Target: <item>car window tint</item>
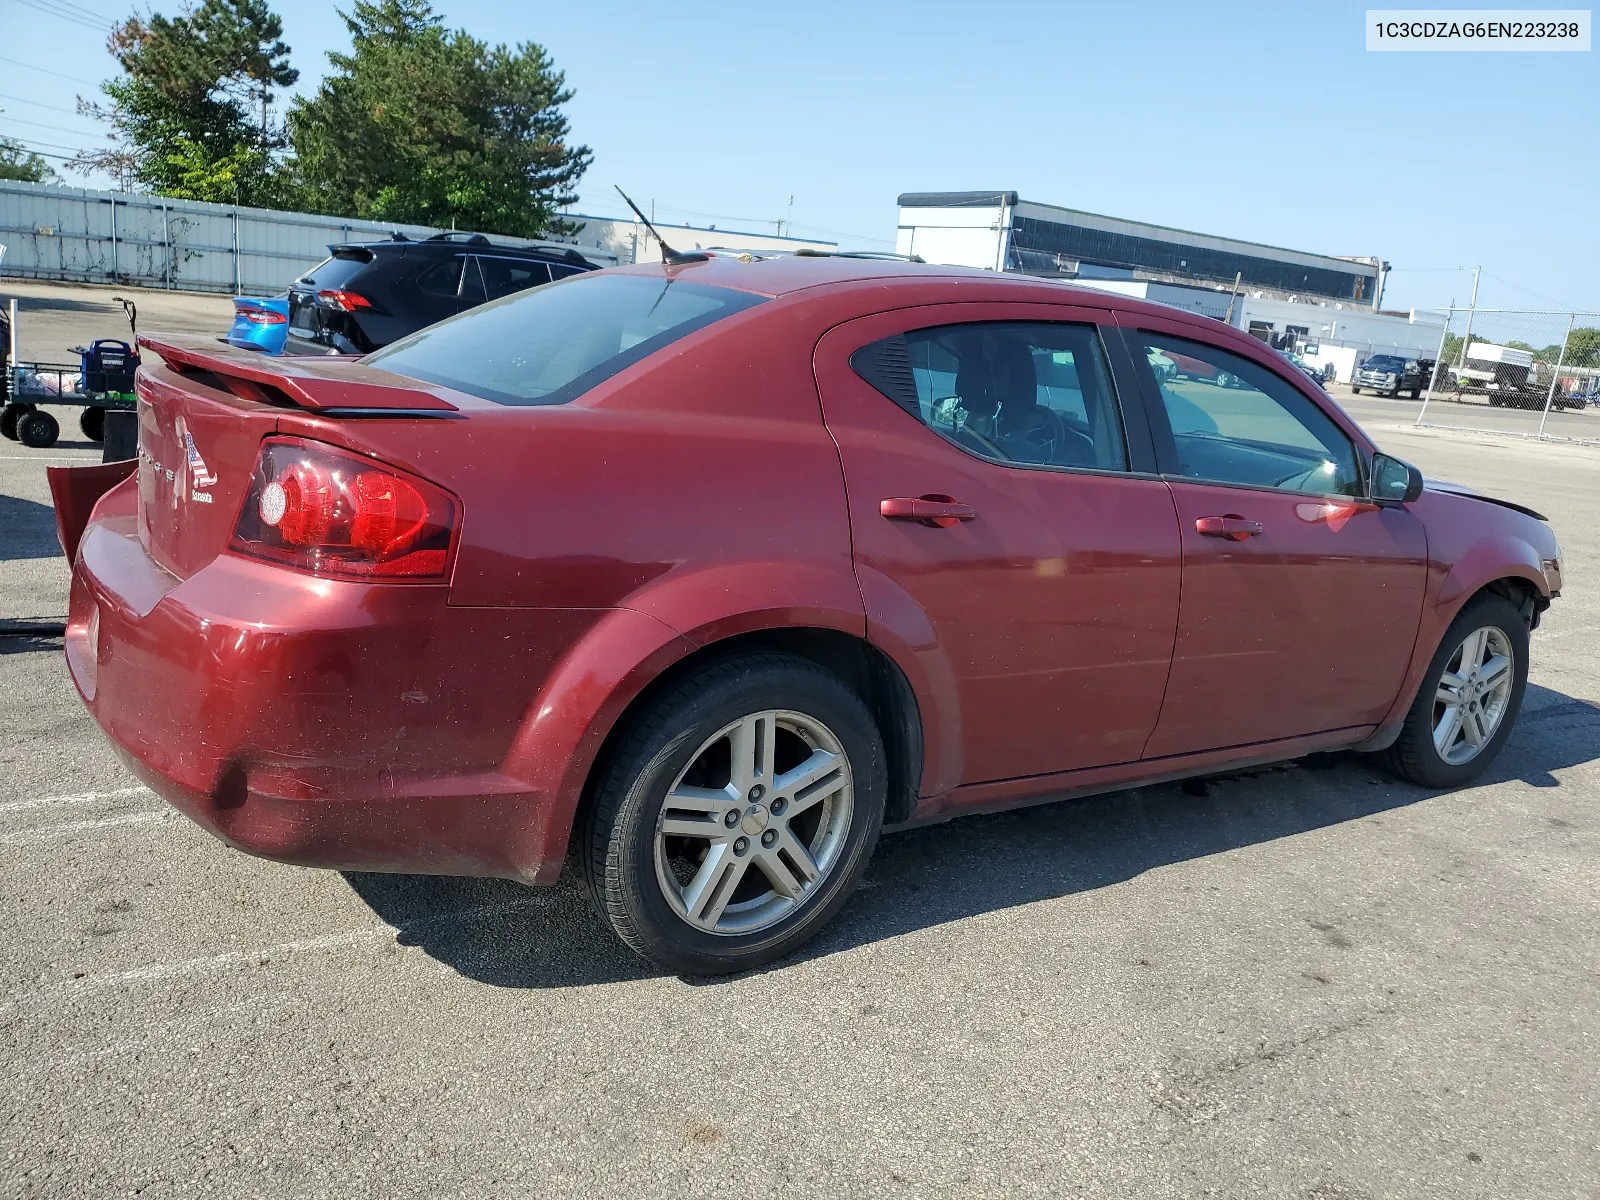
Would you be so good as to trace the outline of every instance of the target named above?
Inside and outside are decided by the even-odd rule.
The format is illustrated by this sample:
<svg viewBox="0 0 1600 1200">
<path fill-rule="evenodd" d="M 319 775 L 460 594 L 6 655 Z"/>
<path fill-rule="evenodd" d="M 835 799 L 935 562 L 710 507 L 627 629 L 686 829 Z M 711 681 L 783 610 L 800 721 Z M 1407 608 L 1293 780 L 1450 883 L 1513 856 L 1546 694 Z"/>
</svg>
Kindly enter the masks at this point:
<svg viewBox="0 0 1600 1200">
<path fill-rule="evenodd" d="M 432 296 L 455 298 L 460 290 L 463 261 L 462 256 L 454 256 L 427 268 L 418 275 L 416 282 L 418 289 Z"/>
<path fill-rule="evenodd" d="M 1147 363 L 1155 377 L 1173 434 L 1180 473 L 1189 477 L 1236 484 L 1319 494 L 1361 495 L 1362 491 L 1356 448 L 1330 417 L 1294 386 L 1256 362 L 1215 347 L 1159 335 L 1141 334 Z"/>
<path fill-rule="evenodd" d="M 1027 322 L 991 322 L 932 327 L 888 338 L 858 350 L 850 362 L 859 375 L 939 435 L 981 457 L 1019 465 L 1124 470 L 1127 465 L 1121 421 L 1098 333 L 1091 325 Z"/>
<path fill-rule="evenodd" d="M 759 295 L 675 279 L 585 272 L 570 278 L 479 306 L 400 340 L 364 359 L 369 365 L 404 376 L 439 384 L 504 405 L 554 404 L 569 401 L 633 363 L 707 325 L 763 302 Z"/>
<path fill-rule="evenodd" d="M 496 299 L 551 281 L 548 267 L 544 263 L 485 256 L 478 256 L 477 261 L 483 277 L 483 282 L 489 299 Z"/>
<path fill-rule="evenodd" d="M 342 288 L 357 275 L 364 271 L 374 261 L 371 252 L 361 251 L 332 256 L 324 260 L 296 281 L 297 283 L 325 290 L 336 290 Z"/>
</svg>

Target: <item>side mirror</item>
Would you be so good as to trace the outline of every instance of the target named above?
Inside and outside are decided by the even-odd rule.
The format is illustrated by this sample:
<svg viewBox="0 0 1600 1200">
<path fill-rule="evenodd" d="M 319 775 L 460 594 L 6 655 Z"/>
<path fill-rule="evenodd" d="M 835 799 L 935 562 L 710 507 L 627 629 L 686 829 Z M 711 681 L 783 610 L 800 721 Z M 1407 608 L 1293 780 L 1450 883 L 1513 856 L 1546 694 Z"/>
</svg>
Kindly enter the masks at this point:
<svg viewBox="0 0 1600 1200">
<path fill-rule="evenodd" d="M 1374 455 L 1371 471 L 1370 498 L 1375 501 L 1410 503 L 1418 499 L 1422 493 L 1424 484 L 1423 477 L 1419 469 L 1403 461 L 1380 452 Z"/>
</svg>

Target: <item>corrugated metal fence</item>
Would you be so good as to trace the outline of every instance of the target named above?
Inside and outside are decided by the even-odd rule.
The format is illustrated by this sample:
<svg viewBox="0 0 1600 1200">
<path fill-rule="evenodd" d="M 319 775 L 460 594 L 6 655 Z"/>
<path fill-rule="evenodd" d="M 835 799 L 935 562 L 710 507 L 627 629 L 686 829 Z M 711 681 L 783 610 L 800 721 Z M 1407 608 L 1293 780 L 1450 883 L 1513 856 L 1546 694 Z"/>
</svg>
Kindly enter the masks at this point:
<svg viewBox="0 0 1600 1200">
<path fill-rule="evenodd" d="M 380 240 L 397 231 L 415 239 L 438 233 L 440 229 L 15 181 L 0 181 L 0 244 L 6 245 L 0 276 L 121 284 L 234 294 L 272 295 L 284 291 L 294 279 L 327 256 L 327 244 L 353 240 Z M 586 256 L 607 266 L 616 259 L 584 246 Z M 495 236 L 496 241 L 508 244 L 536 244 L 525 239 Z"/>
</svg>

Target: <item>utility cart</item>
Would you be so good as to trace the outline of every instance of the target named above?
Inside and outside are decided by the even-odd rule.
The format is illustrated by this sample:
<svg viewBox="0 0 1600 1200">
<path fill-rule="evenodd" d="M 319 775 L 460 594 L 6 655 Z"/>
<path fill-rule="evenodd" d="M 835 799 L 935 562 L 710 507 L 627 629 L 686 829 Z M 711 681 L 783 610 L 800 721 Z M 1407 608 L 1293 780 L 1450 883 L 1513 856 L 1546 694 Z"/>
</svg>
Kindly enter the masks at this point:
<svg viewBox="0 0 1600 1200">
<path fill-rule="evenodd" d="M 106 412 L 135 409 L 134 376 L 140 361 L 134 344 L 116 339 L 98 339 L 87 347 L 75 347 L 80 360 L 73 364 L 15 361 L 15 329 L 4 315 L 0 316 L 0 381 L 0 435 L 38 449 L 53 446 L 61 433 L 58 421 L 45 407 L 73 407 L 81 409 L 78 425 L 85 437 L 95 442 L 104 441 Z M 133 327 L 137 319 L 131 302 L 119 298 Z"/>
</svg>

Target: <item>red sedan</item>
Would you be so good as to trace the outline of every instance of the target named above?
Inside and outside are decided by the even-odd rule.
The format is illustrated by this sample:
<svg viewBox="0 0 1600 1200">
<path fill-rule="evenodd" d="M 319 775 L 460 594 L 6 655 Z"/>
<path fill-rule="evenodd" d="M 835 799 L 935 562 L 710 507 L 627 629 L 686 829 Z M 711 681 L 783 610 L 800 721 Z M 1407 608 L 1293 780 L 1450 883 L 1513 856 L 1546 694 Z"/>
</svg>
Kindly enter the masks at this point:
<svg viewBox="0 0 1600 1200">
<path fill-rule="evenodd" d="M 1538 513 L 1438 484 L 1381 452 L 1340 409 L 1258 342 L 1218 323 L 1142 302 L 1020 277 L 878 261 L 792 258 L 642 266 L 574 276 L 438 324 L 361 360 L 267 360 L 208 342 L 144 338 L 137 464 L 59 470 L 53 480 L 73 577 L 65 657 L 87 707 L 140 779 L 230 846 L 286 862 L 359 870 L 485 875 L 548 884 L 572 849 L 602 911 L 628 946 L 678 972 L 735 971 L 779 956 L 818 932 L 860 880 L 881 830 L 1331 750 L 1381 751 L 1402 776 L 1430 788 L 1461 785 L 1485 769 L 1512 730 L 1527 680 L 1529 633 L 1561 586 L 1558 544 Z M 1151 361 L 1200 361 L 1239 387 L 1159 377 Z"/>
</svg>

